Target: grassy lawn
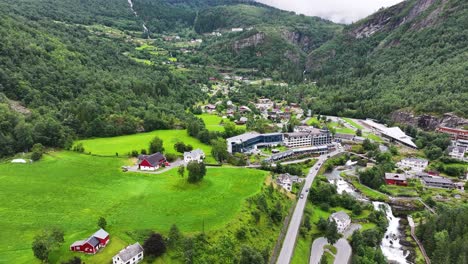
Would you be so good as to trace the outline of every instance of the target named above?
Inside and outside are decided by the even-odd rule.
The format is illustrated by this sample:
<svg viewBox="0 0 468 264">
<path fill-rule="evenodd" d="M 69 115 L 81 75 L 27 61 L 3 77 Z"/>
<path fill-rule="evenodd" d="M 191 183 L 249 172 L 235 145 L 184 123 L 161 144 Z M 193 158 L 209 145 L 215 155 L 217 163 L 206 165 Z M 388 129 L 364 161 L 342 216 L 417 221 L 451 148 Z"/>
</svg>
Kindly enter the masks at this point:
<svg viewBox="0 0 468 264">
<path fill-rule="evenodd" d="M 223 120 L 227 121 L 231 121 L 228 119 L 224 119 L 221 117 L 217 115 L 213 114 L 204 113 L 196 116 L 203 120 L 205 124 L 207 129 L 210 131 L 217 131 L 222 132 L 224 131 L 224 127 L 220 124 Z M 246 129 L 246 125 L 236 125 L 236 128 L 245 130 Z"/>
<path fill-rule="evenodd" d="M 345 121 L 357 129 L 361 129 L 361 131 L 364 127 L 361 125 L 360 125 L 351 119 L 349 118 L 341 118 Z"/>
<path fill-rule="evenodd" d="M 366 196 L 372 200 L 383 201 L 387 201 L 388 199 L 387 195 L 381 193 L 360 183 L 357 178 L 351 177 L 348 178 L 353 186 Z"/>
<path fill-rule="evenodd" d="M 151 229 L 166 234 L 172 224 L 177 224 L 181 231 L 188 233 L 201 231 L 203 222 L 206 231 L 221 229 L 239 213 L 246 198 L 259 192 L 267 173 L 262 171 L 234 168 L 210 168 L 202 183 L 195 185 L 189 184 L 178 176 L 175 170 L 158 175 L 120 172 L 120 167 L 125 160 L 116 158 L 96 157 L 68 152 L 56 152 L 45 156 L 42 161 L 31 164 L 16 164 L 4 163 L 0 164 L 0 210 L 2 217 L 0 224 L 0 254 L 2 263 L 39 263 L 34 259 L 31 249 L 32 238 L 46 227 L 60 227 L 65 233 L 65 242 L 58 252 L 52 252 L 51 262 L 56 263 L 78 255 L 87 263 L 106 263 L 124 246 L 135 241 L 134 232 Z M 76 240 L 86 238 L 97 229 L 96 223 L 99 216 L 105 216 L 112 243 L 96 256 L 86 256 L 68 251 L 68 246 Z"/>
<path fill-rule="evenodd" d="M 150 141 L 156 136 L 160 137 L 163 141 L 164 148 L 166 153 L 180 154 L 175 151 L 174 144 L 179 141 L 192 145 L 194 149 L 198 148 L 202 149 L 207 157 L 206 161 L 209 163 L 214 163 L 215 161 L 211 154 L 211 146 L 202 143 L 197 139 L 189 136 L 185 130 L 158 130 L 150 132 L 123 136 L 104 138 L 87 139 L 78 141 L 74 144 L 82 143 L 86 153 L 90 152 L 93 154 L 108 156 L 114 156 L 117 152 L 120 156 L 124 156 L 133 150 L 141 151 L 141 149 L 148 149 Z"/>
<path fill-rule="evenodd" d="M 353 129 L 349 128 L 336 128 L 336 133 L 344 134 L 348 134 L 355 135 L 355 131 Z"/>
<path fill-rule="evenodd" d="M 386 192 L 390 193 L 390 195 L 395 197 L 402 196 L 414 197 L 418 197 L 419 195 L 416 189 L 412 187 L 407 187 L 392 185 L 387 185 L 385 186 Z"/>
<path fill-rule="evenodd" d="M 376 135 L 371 133 L 364 133 L 363 135 L 364 137 L 374 141 L 380 143 L 384 142 L 383 139 Z"/>
</svg>

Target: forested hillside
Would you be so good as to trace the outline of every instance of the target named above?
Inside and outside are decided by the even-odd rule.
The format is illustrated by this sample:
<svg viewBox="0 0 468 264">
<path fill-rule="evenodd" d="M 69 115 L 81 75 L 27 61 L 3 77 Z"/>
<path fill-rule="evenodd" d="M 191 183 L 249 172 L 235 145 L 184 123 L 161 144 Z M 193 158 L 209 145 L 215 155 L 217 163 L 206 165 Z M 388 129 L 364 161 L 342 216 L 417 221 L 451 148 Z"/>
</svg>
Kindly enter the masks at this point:
<svg viewBox="0 0 468 264">
<path fill-rule="evenodd" d="M 185 109 L 204 97 L 196 83 L 207 80 L 209 71 L 203 70 L 180 73 L 167 67 L 154 65 L 150 66 L 135 62 L 125 53 L 135 49 L 140 39 L 141 32 L 130 32 L 126 35 L 115 35 L 111 37 L 94 31 L 88 24 L 104 23 L 105 17 L 93 17 L 93 7 L 98 6 L 109 7 L 108 13 L 112 13 L 119 25 L 129 29 L 137 21 L 132 21 L 128 7 L 115 4 L 118 0 L 106 1 L 99 0 L 89 1 L 69 1 L 71 6 L 64 2 L 50 10 L 46 1 L 20 1 L 1 3 L 0 14 L 0 87 L 2 110 L 0 116 L 2 123 L 0 130 L 0 156 L 7 155 L 27 149 L 32 144 L 22 143 L 24 138 L 31 138 L 31 142 L 41 143 L 47 146 L 64 147 L 75 137 L 107 136 L 134 133 L 138 131 L 172 127 L 180 125 L 185 118 Z M 6 106 L 14 99 L 33 111 L 25 115 L 14 112 Z M 76 5 L 77 9 L 70 8 Z"/>
<path fill-rule="evenodd" d="M 467 84 L 468 62 L 468 19 L 467 1 L 459 0 L 409 0 L 398 5 L 381 11 L 355 24 L 347 26 L 343 33 L 310 54 L 308 60 L 309 77 L 317 81 L 319 86 L 318 93 L 320 99 L 314 107 L 324 113 L 353 116 L 363 118 L 370 116 L 381 119 L 386 119 L 389 113 L 397 109 L 406 108 L 419 112 L 439 114 L 451 111 L 466 116 L 468 112 L 468 88 Z"/>
</svg>

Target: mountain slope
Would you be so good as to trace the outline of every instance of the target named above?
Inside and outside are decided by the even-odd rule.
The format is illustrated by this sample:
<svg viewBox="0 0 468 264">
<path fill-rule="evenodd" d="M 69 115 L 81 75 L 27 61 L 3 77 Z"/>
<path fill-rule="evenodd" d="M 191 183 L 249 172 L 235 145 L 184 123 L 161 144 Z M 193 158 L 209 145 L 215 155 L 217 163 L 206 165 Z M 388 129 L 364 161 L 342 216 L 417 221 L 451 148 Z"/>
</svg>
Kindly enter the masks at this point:
<svg viewBox="0 0 468 264">
<path fill-rule="evenodd" d="M 410 0 L 381 11 L 355 24 L 346 27 L 343 33 L 313 52 L 308 56 L 307 67 L 311 78 L 318 81 L 321 100 L 315 104 L 315 110 L 325 113 L 349 115 L 359 117 L 374 117 L 385 120 L 389 113 L 398 109 L 407 108 L 414 111 L 439 114 L 452 111 L 465 116 L 468 114 L 468 90 L 467 86 L 468 52 L 468 29 L 464 26 L 468 24 L 467 2 L 458 0 Z"/>
</svg>

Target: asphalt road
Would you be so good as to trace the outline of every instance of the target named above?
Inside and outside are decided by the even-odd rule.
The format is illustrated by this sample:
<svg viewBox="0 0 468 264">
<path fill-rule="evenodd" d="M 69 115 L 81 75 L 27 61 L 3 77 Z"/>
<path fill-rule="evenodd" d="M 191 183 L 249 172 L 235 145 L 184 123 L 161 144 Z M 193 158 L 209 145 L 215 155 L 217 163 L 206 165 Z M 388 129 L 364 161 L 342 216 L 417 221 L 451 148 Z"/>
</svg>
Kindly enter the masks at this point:
<svg viewBox="0 0 468 264">
<path fill-rule="evenodd" d="M 277 264 L 286 264 L 290 263 L 293 253 L 297 237 L 303 214 L 304 209 L 307 201 L 308 192 L 302 191 L 303 198 L 299 198 L 288 228 L 279 256 L 277 260 Z M 309 189 L 318 172 L 318 168 L 327 160 L 327 156 L 333 156 L 339 153 L 337 150 L 328 154 L 320 156 L 314 166 L 310 170 L 304 184 L 303 190 Z"/>
<path fill-rule="evenodd" d="M 352 249 L 347 240 L 343 238 L 339 239 L 334 245 L 337 249 L 337 254 L 335 255 L 334 264 L 342 264 L 349 263 L 349 261 L 351 257 Z"/>
<path fill-rule="evenodd" d="M 327 239 L 323 237 L 319 237 L 313 241 L 312 248 L 312 254 L 310 255 L 310 259 L 309 264 L 318 264 L 324 252 L 324 246 L 328 244 Z"/>
</svg>

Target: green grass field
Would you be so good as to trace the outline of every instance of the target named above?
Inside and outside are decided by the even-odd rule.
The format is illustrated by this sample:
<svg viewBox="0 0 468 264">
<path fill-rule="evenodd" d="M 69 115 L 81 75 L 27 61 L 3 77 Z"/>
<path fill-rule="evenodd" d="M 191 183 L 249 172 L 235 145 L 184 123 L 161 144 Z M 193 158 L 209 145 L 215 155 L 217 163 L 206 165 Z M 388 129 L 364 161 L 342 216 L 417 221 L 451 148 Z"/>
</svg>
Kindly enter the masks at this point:
<svg viewBox="0 0 468 264">
<path fill-rule="evenodd" d="M 354 130 L 350 128 L 336 128 L 336 133 L 345 134 L 355 135 L 356 134 Z"/>
<path fill-rule="evenodd" d="M 107 263 L 123 246 L 136 241 L 131 232 L 151 229 L 165 234 L 172 224 L 177 224 L 182 231 L 188 233 L 200 231 L 204 222 L 205 230 L 217 230 L 222 228 L 238 214 L 245 199 L 259 192 L 267 173 L 262 171 L 234 168 L 209 168 L 204 180 L 198 185 L 190 185 L 173 170 L 160 175 L 120 172 L 120 166 L 126 161 L 116 158 L 96 157 L 68 152 L 56 152 L 44 156 L 42 161 L 31 164 L 0 163 L 0 212 L 2 216 L 0 223 L 0 263 L 39 263 L 34 259 L 31 249 L 32 238 L 46 227 L 60 227 L 65 233 L 65 242 L 59 250 L 51 255 L 52 263 L 63 261 L 75 255 L 79 256 L 87 263 Z M 96 256 L 86 256 L 68 251 L 68 247 L 73 241 L 86 238 L 98 229 L 96 223 L 99 216 L 104 216 L 107 220 L 112 243 Z"/>
<path fill-rule="evenodd" d="M 156 136 L 160 137 L 163 141 L 163 144 L 165 149 L 165 153 L 172 153 L 182 155 L 174 150 L 174 144 L 179 141 L 192 145 L 194 149 L 198 148 L 202 149 L 207 157 L 206 162 L 210 163 L 214 163 L 215 161 L 211 154 L 211 146 L 202 143 L 197 139 L 189 136 L 186 130 L 158 130 L 150 132 L 123 136 L 104 138 L 87 139 L 78 141 L 74 144 L 82 143 L 85 149 L 85 152 L 99 155 L 110 156 L 114 156 L 117 152 L 120 156 L 124 156 L 133 150 L 141 151 L 141 149 L 148 149 L 150 141 Z"/>
<path fill-rule="evenodd" d="M 196 116 L 203 120 L 205 124 L 207 129 L 210 131 L 216 131 L 223 132 L 224 128 L 220 123 L 224 120 L 227 122 L 230 119 L 224 119 L 221 117 L 217 115 L 213 114 L 203 113 L 205 114 L 198 115 Z M 246 129 L 246 125 L 236 125 L 236 128 L 241 129 Z"/>
<path fill-rule="evenodd" d="M 349 118 L 341 118 L 345 121 L 357 129 L 361 129 L 361 131 L 364 127 L 360 125 L 351 119 Z"/>
</svg>

